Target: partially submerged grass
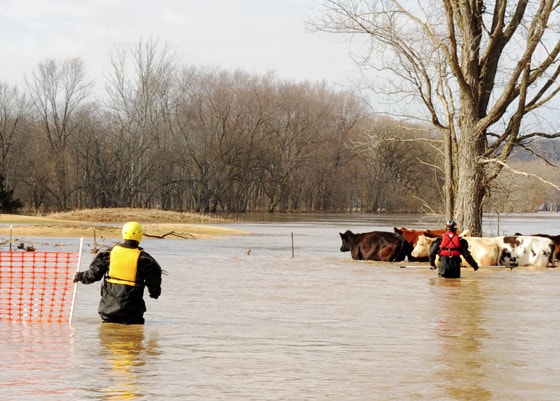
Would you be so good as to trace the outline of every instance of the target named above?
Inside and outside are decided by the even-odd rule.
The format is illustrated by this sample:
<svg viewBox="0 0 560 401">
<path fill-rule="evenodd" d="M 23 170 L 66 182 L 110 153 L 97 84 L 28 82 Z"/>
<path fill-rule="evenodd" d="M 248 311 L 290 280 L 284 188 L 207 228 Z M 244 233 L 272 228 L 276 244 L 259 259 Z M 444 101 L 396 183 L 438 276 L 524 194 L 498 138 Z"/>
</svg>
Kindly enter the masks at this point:
<svg viewBox="0 0 560 401">
<path fill-rule="evenodd" d="M 24 236 L 37 237 L 53 237 L 120 238 L 122 225 L 128 221 L 136 221 L 142 224 L 146 237 L 181 238 L 209 238 L 221 235 L 238 235 L 247 233 L 240 231 L 216 226 L 212 224 L 227 224 L 228 220 L 202 214 L 171 212 L 154 209 L 143 209 L 123 208 L 105 209 L 87 209 L 41 216 L 8 215 L 4 214 L 0 215 L 0 237 L 20 238 Z"/>
<path fill-rule="evenodd" d="M 175 223 L 196 224 L 227 223 L 228 221 L 218 217 L 197 213 L 183 212 L 165 211 L 157 209 L 117 208 L 100 208 L 98 209 L 86 209 L 67 212 L 54 213 L 47 216 L 48 218 L 60 220 L 99 222 L 124 223 L 128 221 L 137 221 L 141 223 Z"/>
</svg>

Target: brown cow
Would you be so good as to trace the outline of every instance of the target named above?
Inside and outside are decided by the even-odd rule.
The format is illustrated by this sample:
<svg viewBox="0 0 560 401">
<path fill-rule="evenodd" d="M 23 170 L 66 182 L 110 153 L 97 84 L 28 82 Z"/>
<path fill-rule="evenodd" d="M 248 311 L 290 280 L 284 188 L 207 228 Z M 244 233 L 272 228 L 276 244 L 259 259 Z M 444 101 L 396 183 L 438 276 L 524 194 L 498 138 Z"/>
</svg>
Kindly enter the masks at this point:
<svg viewBox="0 0 560 401">
<path fill-rule="evenodd" d="M 417 242 L 420 235 L 425 235 L 429 237 L 435 237 L 443 235 L 446 231 L 446 228 L 436 229 L 426 229 L 422 230 L 408 229 L 404 227 L 398 228 L 394 226 L 394 232 L 403 236 L 407 241 L 411 243 L 414 248 Z M 462 231 L 457 231 L 457 235 L 462 235 Z M 464 234 L 461 236 L 465 236 Z"/>
<path fill-rule="evenodd" d="M 404 227 L 399 228 L 395 227 L 393 229 L 396 234 L 403 236 L 405 240 L 411 244 L 411 251 L 417 246 L 419 235 L 424 235 L 431 238 L 441 236 L 446 232 L 446 228 L 436 229 L 428 229 L 422 230 L 408 229 Z M 415 257 L 410 252 L 407 256 L 408 260 L 411 261 L 427 262 L 429 260 L 428 256 L 423 256 Z M 456 232 L 461 236 L 461 231 Z"/>
<path fill-rule="evenodd" d="M 411 250 L 411 245 L 400 235 L 395 233 L 382 231 L 376 231 L 364 233 L 356 233 L 348 230 L 344 233 L 339 233 L 342 241 L 340 252 L 350 251 L 353 260 L 396 261 L 403 261 Z"/>
</svg>

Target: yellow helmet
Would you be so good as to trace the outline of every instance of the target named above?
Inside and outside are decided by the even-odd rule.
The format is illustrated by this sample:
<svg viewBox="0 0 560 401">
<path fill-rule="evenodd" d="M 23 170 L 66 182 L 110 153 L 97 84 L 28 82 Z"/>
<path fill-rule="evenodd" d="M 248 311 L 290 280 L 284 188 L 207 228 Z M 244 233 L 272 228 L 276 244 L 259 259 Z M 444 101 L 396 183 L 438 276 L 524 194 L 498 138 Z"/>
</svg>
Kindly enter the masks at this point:
<svg viewBox="0 0 560 401">
<path fill-rule="evenodd" d="M 143 234 L 142 226 L 139 223 L 135 222 L 128 222 L 123 226 L 122 231 L 122 236 L 123 240 L 134 240 L 140 242 L 142 238 Z"/>
</svg>

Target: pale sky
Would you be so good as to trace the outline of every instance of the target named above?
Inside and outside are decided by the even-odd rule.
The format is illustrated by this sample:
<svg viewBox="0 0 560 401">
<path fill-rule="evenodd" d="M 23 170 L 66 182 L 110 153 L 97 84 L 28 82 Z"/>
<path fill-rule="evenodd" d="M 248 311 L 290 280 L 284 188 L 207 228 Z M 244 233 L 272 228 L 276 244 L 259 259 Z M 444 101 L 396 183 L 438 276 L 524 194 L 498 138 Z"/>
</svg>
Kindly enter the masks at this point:
<svg viewBox="0 0 560 401">
<path fill-rule="evenodd" d="M 214 67 L 228 71 L 241 70 L 251 74 L 275 73 L 279 79 L 298 81 L 327 81 L 334 89 L 356 88 L 360 82 L 360 72 L 352 58 L 347 36 L 311 31 L 304 21 L 318 15 L 317 0 L 0 0 L 0 82 L 24 88 L 24 78 L 36 70 L 39 63 L 49 59 L 59 62 L 77 57 L 82 59 L 98 93 L 104 90 L 106 77 L 111 73 L 110 57 L 116 50 L 131 49 L 141 41 L 155 40 L 174 49 L 181 65 L 192 67 Z M 555 117 L 560 99 L 548 105 Z M 559 125 L 556 118 L 547 121 Z M 372 78 L 371 71 L 365 77 Z"/>
<path fill-rule="evenodd" d="M 11 85 L 23 85 L 25 75 L 30 76 L 40 62 L 50 59 L 60 62 L 77 56 L 82 59 L 90 76 L 97 86 L 104 87 L 104 77 L 111 72 L 109 65 L 110 54 L 117 49 L 128 49 L 146 39 L 155 39 L 160 43 L 171 46 L 176 52 L 182 65 L 199 67 L 210 66 L 230 71 L 238 69 L 251 74 L 276 73 L 277 78 L 298 81 L 326 81 L 336 87 L 353 87 L 359 76 L 358 69 L 349 54 L 349 46 L 345 38 L 339 35 L 323 33 L 311 33 L 304 20 L 318 11 L 314 0 L 0 0 L 0 80 Z"/>
</svg>

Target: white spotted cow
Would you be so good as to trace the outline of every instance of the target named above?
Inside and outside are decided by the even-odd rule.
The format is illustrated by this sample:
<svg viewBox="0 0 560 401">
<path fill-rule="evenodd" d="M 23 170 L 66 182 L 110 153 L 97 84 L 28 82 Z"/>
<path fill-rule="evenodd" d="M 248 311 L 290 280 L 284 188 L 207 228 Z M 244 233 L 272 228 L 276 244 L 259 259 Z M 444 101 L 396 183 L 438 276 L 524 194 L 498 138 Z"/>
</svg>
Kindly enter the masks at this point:
<svg viewBox="0 0 560 401">
<path fill-rule="evenodd" d="M 551 259 L 551 263 L 555 266 L 556 266 L 556 264 L 560 262 L 560 235 L 540 234 L 531 234 L 531 236 L 545 237 L 550 239 L 554 242 L 555 246 L 553 254 Z M 514 234 L 517 235 L 522 235 L 524 234 L 518 233 Z"/>
<path fill-rule="evenodd" d="M 546 237 L 528 236 L 503 236 L 501 237 L 465 237 L 469 245 L 469 250 L 477 263 L 481 266 L 503 266 L 510 267 L 524 266 L 547 267 L 549 263 L 552 263 L 551 259 L 554 248 L 554 241 Z M 418 239 L 417 244 L 410 254 L 415 257 L 420 257 L 429 255 L 429 248 L 435 239 L 420 235 Z M 461 265 L 466 266 L 465 260 Z"/>
<path fill-rule="evenodd" d="M 536 236 L 508 236 L 500 237 L 502 242 L 501 247 L 500 264 L 509 267 L 525 266 L 546 267 L 552 262 L 552 256 L 555 246 L 554 241 L 549 238 Z"/>
</svg>

